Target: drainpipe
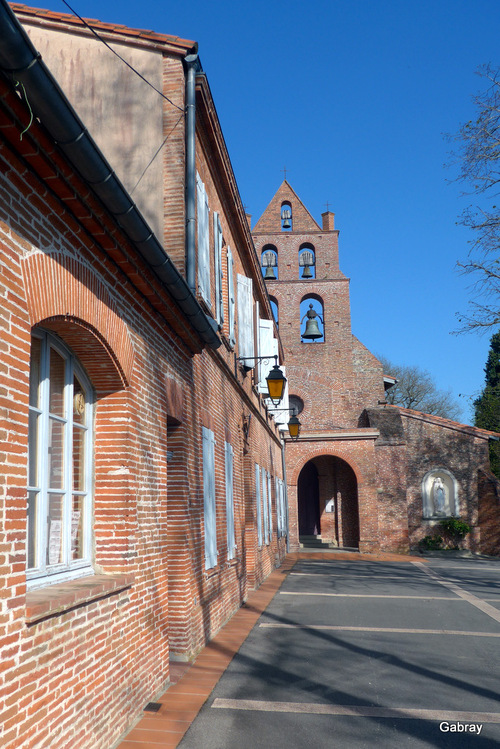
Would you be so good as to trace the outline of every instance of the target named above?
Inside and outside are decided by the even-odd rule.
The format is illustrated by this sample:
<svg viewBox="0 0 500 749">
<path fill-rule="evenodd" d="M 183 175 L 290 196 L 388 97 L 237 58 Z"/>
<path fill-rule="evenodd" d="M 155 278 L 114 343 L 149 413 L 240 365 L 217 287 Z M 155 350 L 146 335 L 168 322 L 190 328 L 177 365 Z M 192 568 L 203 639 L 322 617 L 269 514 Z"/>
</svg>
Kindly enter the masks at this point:
<svg viewBox="0 0 500 749">
<path fill-rule="evenodd" d="M 201 69 L 198 56 L 195 51 L 184 58 L 184 63 L 186 71 L 186 192 L 185 196 L 186 204 L 186 245 L 185 249 L 186 277 L 188 286 L 192 292 L 196 294 L 195 255 L 196 208 L 196 179 L 195 138 L 196 116 L 195 88 L 196 82 L 196 72 Z"/>
</svg>

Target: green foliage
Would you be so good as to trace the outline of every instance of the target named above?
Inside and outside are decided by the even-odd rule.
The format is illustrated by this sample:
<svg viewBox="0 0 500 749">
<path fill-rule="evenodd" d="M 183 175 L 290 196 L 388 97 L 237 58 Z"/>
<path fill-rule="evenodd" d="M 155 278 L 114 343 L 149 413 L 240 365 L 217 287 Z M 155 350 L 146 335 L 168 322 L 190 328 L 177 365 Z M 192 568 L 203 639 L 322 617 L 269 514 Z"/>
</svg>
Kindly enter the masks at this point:
<svg viewBox="0 0 500 749">
<path fill-rule="evenodd" d="M 458 518 L 448 518 L 440 522 L 436 530 L 440 530 L 443 535 L 436 533 L 433 535 L 428 535 L 421 539 L 419 543 L 419 547 L 422 551 L 441 550 L 457 550 L 460 548 L 459 544 L 463 539 L 471 530 L 470 524 Z"/>
<path fill-rule="evenodd" d="M 443 530 L 449 534 L 463 538 L 472 530 L 469 524 L 459 518 L 449 518 L 440 522 L 440 526 Z"/>
<path fill-rule="evenodd" d="M 428 535 L 421 539 L 419 543 L 419 547 L 424 550 L 437 550 L 442 549 L 443 539 L 440 535 Z"/>
<path fill-rule="evenodd" d="M 500 432 L 500 331 L 492 336 L 487 360 L 485 368 L 485 386 L 480 396 L 474 401 L 475 417 L 474 422 L 475 426 L 495 432 Z M 490 469 L 500 479 L 500 442 L 491 441 L 489 446 L 490 460 Z"/>
</svg>

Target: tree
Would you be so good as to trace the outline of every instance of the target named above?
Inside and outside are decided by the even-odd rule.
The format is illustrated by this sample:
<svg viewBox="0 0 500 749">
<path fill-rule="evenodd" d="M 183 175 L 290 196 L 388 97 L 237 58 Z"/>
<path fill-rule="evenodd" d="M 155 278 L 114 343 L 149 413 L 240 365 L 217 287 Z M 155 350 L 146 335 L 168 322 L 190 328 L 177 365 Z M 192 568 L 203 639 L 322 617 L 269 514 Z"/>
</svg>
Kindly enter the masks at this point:
<svg viewBox="0 0 500 749">
<path fill-rule="evenodd" d="M 500 331 L 491 336 L 490 347 L 485 368 L 485 386 L 480 396 L 474 401 L 475 417 L 474 422 L 476 426 L 500 433 Z M 500 479 L 500 441 L 490 441 L 490 466 L 493 473 Z"/>
<path fill-rule="evenodd" d="M 468 259 L 458 263 L 464 274 L 471 274 L 473 282 L 472 287 L 475 298 L 470 301 L 468 312 L 458 315 L 462 331 L 491 328 L 500 325 L 500 204 L 499 200 L 500 186 L 500 68 L 488 65 L 477 71 L 486 83 L 486 88 L 473 98 L 476 109 L 477 117 L 463 125 L 454 139 L 458 144 L 458 150 L 453 154 L 455 163 L 460 167 L 457 180 L 467 185 L 465 194 L 474 195 L 476 204 L 468 207 L 461 216 L 459 223 L 471 229 L 473 233 Z"/>
<path fill-rule="evenodd" d="M 458 421 L 462 416 L 462 410 L 459 404 L 454 399 L 450 391 L 439 390 L 429 372 L 416 366 L 404 366 L 394 364 L 384 357 L 377 357 L 382 364 L 384 374 L 396 378 L 398 383 L 386 392 L 386 401 L 391 404 Z"/>
</svg>

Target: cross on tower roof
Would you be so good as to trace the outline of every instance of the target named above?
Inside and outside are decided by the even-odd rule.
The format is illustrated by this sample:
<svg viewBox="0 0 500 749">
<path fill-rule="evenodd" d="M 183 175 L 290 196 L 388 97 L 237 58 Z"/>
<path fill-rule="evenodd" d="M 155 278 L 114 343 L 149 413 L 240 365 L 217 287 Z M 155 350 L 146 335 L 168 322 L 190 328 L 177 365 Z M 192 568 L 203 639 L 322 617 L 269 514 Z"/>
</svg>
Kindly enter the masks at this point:
<svg viewBox="0 0 500 749">
<path fill-rule="evenodd" d="M 286 167 L 284 167 L 283 170 L 281 170 L 284 174 L 284 178 L 286 181 L 286 175 L 287 171 L 288 171 Z"/>
</svg>

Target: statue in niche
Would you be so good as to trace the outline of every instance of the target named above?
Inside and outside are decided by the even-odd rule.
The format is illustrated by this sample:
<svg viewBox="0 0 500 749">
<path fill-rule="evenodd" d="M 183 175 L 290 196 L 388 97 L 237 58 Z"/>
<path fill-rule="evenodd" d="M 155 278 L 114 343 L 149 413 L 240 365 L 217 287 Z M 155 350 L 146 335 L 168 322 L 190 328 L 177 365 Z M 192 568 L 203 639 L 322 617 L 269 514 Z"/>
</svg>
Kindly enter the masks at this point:
<svg viewBox="0 0 500 749">
<path fill-rule="evenodd" d="M 445 487 L 443 481 L 441 477 L 436 477 L 433 482 L 432 493 L 435 514 L 439 516 L 446 516 L 445 495 Z"/>
</svg>

